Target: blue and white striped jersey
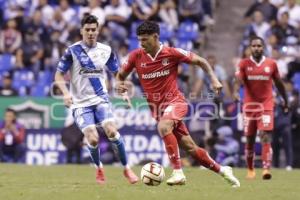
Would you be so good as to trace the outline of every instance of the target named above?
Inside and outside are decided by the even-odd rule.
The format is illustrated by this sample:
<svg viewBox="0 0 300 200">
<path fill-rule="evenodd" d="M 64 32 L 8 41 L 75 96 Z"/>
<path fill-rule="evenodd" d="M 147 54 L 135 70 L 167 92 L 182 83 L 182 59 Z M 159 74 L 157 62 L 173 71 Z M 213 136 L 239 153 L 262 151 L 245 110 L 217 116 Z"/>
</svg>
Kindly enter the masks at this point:
<svg viewBox="0 0 300 200">
<path fill-rule="evenodd" d="M 108 97 L 106 83 L 106 74 L 105 70 L 106 66 L 110 72 L 117 72 L 119 68 L 119 64 L 117 59 L 110 46 L 97 42 L 96 46 L 91 48 L 87 47 L 82 41 L 79 41 L 70 46 L 66 49 L 65 53 L 60 60 L 58 64 L 57 70 L 64 73 L 70 70 L 70 74 L 71 78 L 70 83 L 70 92 L 72 96 L 73 102 L 72 109 L 75 108 L 85 107 L 98 104 L 102 102 L 108 102 Z"/>
</svg>

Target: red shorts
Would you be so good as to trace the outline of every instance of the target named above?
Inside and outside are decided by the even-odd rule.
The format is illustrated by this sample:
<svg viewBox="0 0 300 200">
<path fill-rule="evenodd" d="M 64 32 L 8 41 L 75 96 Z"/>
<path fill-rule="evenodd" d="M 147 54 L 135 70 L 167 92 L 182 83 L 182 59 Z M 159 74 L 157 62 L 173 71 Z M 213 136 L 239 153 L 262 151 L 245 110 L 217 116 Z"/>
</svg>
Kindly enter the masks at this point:
<svg viewBox="0 0 300 200">
<path fill-rule="evenodd" d="M 257 131 L 257 130 L 264 131 L 271 131 L 273 130 L 274 122 L 274 115 L 273 110 L 266 110 L 262 112 L 245 112 L 243 113 L 244 117 L 244 132 L 246 136 L 252 136 L 256 135 Z"/>
<path fill-rule="evenodd" d="M 188 108 L 187 103 L 183 102 L 172 102 L 174 103 L 170 103 L 163 111 L 160 116 L 156 118 L 158 122 L 159 121 L 162 120 L 167 120 L 167 119 L 176 121 L 175 122 L 175 125 L 173 131 L 174 134 L 178 141 L 180 141 L 181 137 L 184 135 L 189 135 L 189 132 L 184 122 L 182 121 L 183 119 L 186 115 L 188 111 Z"/>
</svg>

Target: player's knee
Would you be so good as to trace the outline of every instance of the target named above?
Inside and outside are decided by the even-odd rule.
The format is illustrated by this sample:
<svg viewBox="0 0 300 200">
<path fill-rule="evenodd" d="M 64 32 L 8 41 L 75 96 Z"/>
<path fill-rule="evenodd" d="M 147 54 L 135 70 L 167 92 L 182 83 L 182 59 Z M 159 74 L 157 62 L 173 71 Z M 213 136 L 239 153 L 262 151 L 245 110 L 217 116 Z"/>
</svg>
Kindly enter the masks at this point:
<svg viewBox="0 0 300 200">
<path fill-rule="evenodd" d="M 159 122 L 158 125 L 158 130 L 161 136 L 163 136 L 167 134 L 172 132 L 173 126 L 173 124 L 168 122 Z"/>
<path fill-rule="evenodd" d="M 262 132 L 261 134 L 260 132 L 260 139 L 262 143 L 270 143 L 271 142 L 271 138 L 270 134 L 266 132 Z"/>
<path fill-rule="evenodd" d="M 86 138 L 88 143 L 92 146 L 96 146 L 98 144 L 99 138 L 98 133 L 96 129 L 97 128 L 91 128 L 93 127 L 84 129 L 84 134 Z"/>
</svg>

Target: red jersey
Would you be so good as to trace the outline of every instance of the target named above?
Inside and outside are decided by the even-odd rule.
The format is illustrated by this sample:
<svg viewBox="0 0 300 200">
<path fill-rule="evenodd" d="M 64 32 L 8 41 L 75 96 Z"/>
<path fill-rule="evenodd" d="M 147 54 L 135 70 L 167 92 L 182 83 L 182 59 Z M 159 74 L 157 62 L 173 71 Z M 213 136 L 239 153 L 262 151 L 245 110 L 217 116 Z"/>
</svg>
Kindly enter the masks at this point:
<svg viewBox="0 0 300 200">
<path fill-rule="evenodd" d="M 244 108 L 257 108 L 259 107 L 264 109 L 262 110 L 273 110 L 274 104 L 273 100 L 272 79 L 280 77 L 278 70 L 277 64 L 273 59 L 267 58 L 263 56 L 263 57 L 260 63 L 256 63 L 252 57 L 241 60 L 238 67 L 239 67 L 238 71 L 236 72 L 236 76 L 241 79 L 244 83 Z M 260 104 L 260 106 L 257 105 Z"/>
<path fill-rule="evenodd" d="M 134 68 L 138 75 L 139 79 L 151 108 L 151 104 L 157 106 L 166 107 L 161 104 L 167 104 L 176 101 L 185 102 L 185 98 L 179 90 L 177 85 L 178 65 L 180 62 L 190 63 L 194 54 L 179 48 L 168 47 L 161 45 L 159 50 L 154 58 L 149 54 L 147 53 L 141 48 L 135 50 L 130 53 L 127 61 L 122 66 L 126 73 L 130 73 Z"/>
</svg>

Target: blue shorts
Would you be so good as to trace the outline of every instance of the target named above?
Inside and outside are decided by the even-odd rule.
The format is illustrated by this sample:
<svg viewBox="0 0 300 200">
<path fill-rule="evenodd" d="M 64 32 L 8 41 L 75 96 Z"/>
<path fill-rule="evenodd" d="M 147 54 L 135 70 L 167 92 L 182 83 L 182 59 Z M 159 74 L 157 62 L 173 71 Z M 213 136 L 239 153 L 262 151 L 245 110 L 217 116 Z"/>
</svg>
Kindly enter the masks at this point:
<svg viewBox="0 0 300 200">
<path fill-rule="evenodd" d="M 99 125 L 101 126 L 104 122 L 109 121 L 114 121 L 111 105 L 110 103 L 102 103 L 102 104 L 90 106 L 89 107 L 77 108 L 73 109 L 73 115 L 75 122 L 82 132 L 87 127 L 93 125 Z"/>
</svg>

